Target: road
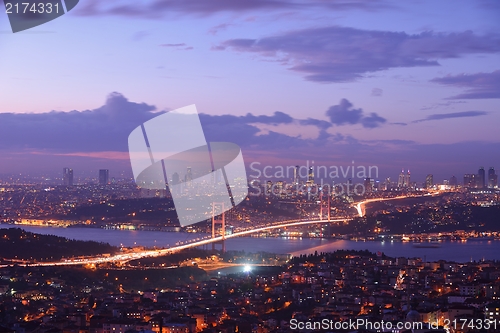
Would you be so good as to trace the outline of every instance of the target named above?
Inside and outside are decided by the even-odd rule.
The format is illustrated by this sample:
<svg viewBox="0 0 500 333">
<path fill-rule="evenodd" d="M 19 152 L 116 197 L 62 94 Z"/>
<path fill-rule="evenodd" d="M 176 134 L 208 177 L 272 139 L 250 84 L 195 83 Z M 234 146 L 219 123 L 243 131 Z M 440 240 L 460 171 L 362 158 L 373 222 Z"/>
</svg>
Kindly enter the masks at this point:
<svg viewBox="0 0 500 333">
<path fill-rule="evenodd" d="M 107 257 L 93 257 L 81 259 L 68 259 L 52 262 L 46 262 L 30 263 L 26 262 L 18 265 L 35 266 L 63 266 L 100 264 L 114 262 L 120 262 L 122 263 L 143 258 L 156 257 L 162 256 L 190 248 L 197 247 L 221 241 L 223 236 L 219 236 L 217 237 L 204 239 L 172 247 L 166 249 L 148 250 L 137 252 L 119 254 Z M 306 221 L 280 222 L 253 229 L 244 230 L 225 236 L 226 239 L 250 235 L 251 234 L 280 228 L 322 223 L 338 222 L 350 220 L 350 218 L 336 218 L 329 220 L 314 220 Z M 0 265 L 0 267 L 5 267 L 9 265 Z"/>
<path fill-rule="evenodd" d="M 436 195 L 442 193 L 442 191 L 434 191 L 436 192 L 426 193 L 421 195 L 413 196 L 401 195 L 401 196 L 386 198 L 378 198 L 368 199 L 360 202 L 355 205 L 355 207 L 358 213 L 359 217 L 361 217 L 365 216 L 366 212 L 365 206 L 369 203 L 385 201 L 402 199 L 413 198 L 423 197 Z"/>
</svg>

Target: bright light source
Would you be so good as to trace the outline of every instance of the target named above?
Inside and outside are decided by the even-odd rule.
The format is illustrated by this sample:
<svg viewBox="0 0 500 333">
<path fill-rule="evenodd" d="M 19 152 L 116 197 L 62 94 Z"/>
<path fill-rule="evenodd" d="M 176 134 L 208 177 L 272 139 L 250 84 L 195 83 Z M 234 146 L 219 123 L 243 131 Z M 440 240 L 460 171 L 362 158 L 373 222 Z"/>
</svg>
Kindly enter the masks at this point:
<svg viewBox="0 0 500 333">
<path fill-rule="evenodd" d="M 245 271 L 243 272 L 250 272 L 251 270 L 251 266 L 247 265 L 245 265 L 243 270 Z"/>
</svg>

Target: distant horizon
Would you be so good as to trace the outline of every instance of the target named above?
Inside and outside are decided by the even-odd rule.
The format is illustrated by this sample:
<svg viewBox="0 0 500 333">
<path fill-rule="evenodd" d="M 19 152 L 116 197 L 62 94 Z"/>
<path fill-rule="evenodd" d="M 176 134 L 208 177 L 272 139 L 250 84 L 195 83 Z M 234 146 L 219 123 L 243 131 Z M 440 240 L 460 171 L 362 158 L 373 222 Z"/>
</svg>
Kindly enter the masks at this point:
<svg viewBox="0 0 500 333">
<path fill-rule="evenodd" d="M 0 87 L 0 173 L 51 173 L 66 165 L 85 172 L 103 168 L 131 172 L 127 143 L 129 134 L 140 125 L 162 113 L 195 104 L 208 142 L 232 142 L 241 147 L 247 166 L 254 162 L 270 165 L 294 165 L 313 160 L 322 165 L 347 165 L 354 160 L 358 165 L 378 165 L 380 179 L 397 177 L 401 168 L 410 169 L 415 180 L 423 181 L 430 172 L 438 180 L 476 172 L 479 166 L 500 168 L 498 125 L 500 121 L 500 26 L 498 1 L 442 1 L 404 2 L 392 0 L 351 2 L 322 1 L 312 4 L 304 0 L 234 2 L 230 1 L 204 1 L 161 6 L 121 0 L 113 3 L 102 2 L 81 3 L 64 16 L 24 32 L 12 33 L 7 19 L 0 22 L 0 41 L 2 57 Z"/>
<path fill-rule="evenodd" d="M 52 180 L 62 182 L 63 180 L 63 169 L 67 167 L 73 169 L 74 185 L 83 185 L 85 181 L 99 181 L 99 170 L 104 168 L 89 170 L 79 170 L 69 166 L 64 166 L 59 173 L 54 170 L 47 172 L 40 172 L 0 173 L 0 182 L 7 177 L 11 178 L 17 176 L 22 178 L 26 177 L 30 179 L 43 178 L 47 178 L 46 181 Z M 410 170 L 412 183 L 414 182 L 418 185 L 424 184 L 428 175 L 433 175 L 434 184 L 442 184 L 446 181 L 449 181 L 454 175 L 457 179 L 457 185 L 464 185 L 464 176 L 471 174 L 477 175 L 480 168 L 479 166 L 476 172 L 466 172 L 457 175 L 453 174 L 448 177 L 437 177 L 435 173 L 429 173 L 424 176 L 420 175 L 416 176 Z M 256 175 L 249 172 L 250 167 L 247 163 L 247 181 L 258 180 L 265 181 L 269 180 L 274 181 L 285 181 L 287 184 L 293 182 L 293 176 L 287 177 L 266 177 L 263 175 L 260 177 L 255 177 Z M 134 179 L 131 171 L 128 172 L 124 170 L 118 171 L 109 168 L 109 179 L 122 180 L 129 180 L 134 183 Z M 368 177 L 383 184 L 388 177 L 392 183 L 398 183 L 399 173 L 392 175 L 375 177 Z M 321 177 L 315 176 L 315 180 L 323 179 L 325 181 L 339 183 L 347 181 L 351 177 L 343 178 Z M 485 167 L 486 177 L 485 181 L 487 188 L 488 178 L 488 171 L 491 167 Z M 297 165 L 278 166 L 281 167 L 293 167 L 298 165 L 300 167 L 306 167 L 306 165 L 295 164 Z M 298 179 L 302 181 L 307 181 L 307 176 L 303 176 Z M 359 182 L 365 178 L 354 177 L 354 180 Z M 497 176 L 499 175 L 498 170 L 493 167 Z M 408 170 L 408 168 L 404 170 L 405 175 Z M 350 167 L 347 163 L 346 167 Z M 288 175 L 285 170 L 285 175 Z"/>
</svg>

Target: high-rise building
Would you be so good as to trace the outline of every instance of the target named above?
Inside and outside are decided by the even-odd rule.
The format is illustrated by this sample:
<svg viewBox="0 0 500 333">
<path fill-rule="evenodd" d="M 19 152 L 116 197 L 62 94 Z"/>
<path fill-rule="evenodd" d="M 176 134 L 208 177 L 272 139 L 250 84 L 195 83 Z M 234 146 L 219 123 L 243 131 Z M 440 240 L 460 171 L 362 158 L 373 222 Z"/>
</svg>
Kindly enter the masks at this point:
<svg viewBox="0 0 500 333">
<path fill-rule="evenodd" d="M 478 185 L 476 183 L 477 177 L 477 175 L 473 174 L 465 174 L 464 177 L 464 186 L 470 188 L 474 188 Z"/>
<path fill-rule="evenodd" d="M 298 165 L 296 166 L 295 167 L 293 171 L 293 183 L 294 185 L 298 185 L 299 183 L 299 167 Z"/>
<path fill-rule="evenodd" d="M 273 184 L 271 180 L 268 180 L 266 184 L 266 193 L 267 195 L 271 195 L 272 194 Z"/>
<path fill-rule="evenodd" d="M 310 184 L 314 184 L 314 174 L 313 167 L 311 167 L 309 168 L 308 177 L 308 181 Z"/>
<path fill-rule="evenodd" d="M 385 184 L 385 190 L 391 190 L 391 180 L 389 176 L 387 179 L 386 177 Z"/>
<path fill-rule="evenodd" d="M 495 172 L 495 169 L 492 167 L 491 166 L 488 172 L 488 188 L 493 188 L 497 187 L 498 183 L 498 177 Z"/>
<path fill-rule="evenodd" d="M 432 188 L 434 185 L 433 179 L 433 175 L 431 174 L 429 174 L 426 176 L 425 187 L 428 189 Z"/>
<path fill-rule="evenodd" d="M 370 178 L 366 178 L 364 181 L 365 192 L 367 193 L 371 193 L 373 189 L 372 183 Z"/>
<path fill-rule="evenodd" d="M 176 172 L 175 171 L 172 175 L 172 185 L 175 185 L 180 183 L 180 177 L 178 173 Z"/>
<path fill-rule="evenodd" d="M 479 188 L 485 188 L 485 179 L 486 179 L 485 175 L 485 171 L 484 167 L 480 167 L 480 168 L 478 171 L 478 173 L 476 183 L 476 187 Z"/>
<path fill-rule="evenodd" d="M 457 177 L 455 177 L 454 175 L 450 178 L 449 183 L 449 185 L 452 187 L 457 187 L 458 185 Z"/>
<path fill-rule="evenodd" d="M 186 180 L 187 181 L 191 181 L 193 180 L 192 169 L 191 167 L 187 167 Z"/>
<path fill-rule="evenodd" d="M 99 172 L 99 185 L 104 185 L 108 184 L 109 180 L 109 170 L 107 169 L 100 169 Z"/>
<path fill-rule="evenodd" d="M 408 188 L 409 187 L 411 186 L 410 171 L 411 170 L 408 170 L 406 175 L 405 176 L 405 180 L 404 187 Z"/>
<path fill-rule="evenodd" d="M 404 171 L 403 169 L 399 175 L 398 180 L 398 188 L 403 188 L 405 183 L 405 176 Z"/>
<path fill-rule="evenodd" d="M 278 193 L 282 194 L 283 192 L 284 185 L 283 181 L 277 181 L 275 187 L 275 188 L 278 192 Z"/>
<path fill-rule="evenodd" d="M 63 168 L 63 185 L 68 186 L 73 186 L 73 169 L 69 168 Z"/>
</svg>

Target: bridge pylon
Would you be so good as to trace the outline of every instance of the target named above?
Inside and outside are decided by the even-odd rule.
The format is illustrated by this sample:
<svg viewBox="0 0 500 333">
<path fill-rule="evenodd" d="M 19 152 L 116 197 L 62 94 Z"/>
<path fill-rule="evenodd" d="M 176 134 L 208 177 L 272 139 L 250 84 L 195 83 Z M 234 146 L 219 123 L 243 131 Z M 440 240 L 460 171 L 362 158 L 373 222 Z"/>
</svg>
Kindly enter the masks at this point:
<svg viewBox="0 0 500 333">
<path fill-rule="evenodd" d="M 326 194 L 327 200 L 327 221 L 330 222 L 331 220 L 331 206 L 330 202 L 331 198 L 330 199 L 331 194 L 329 192 Z M 323 204 L 324 206 L 323 197 L 323 192 L 321 189 L 320 196 L 320 205 L 319 220 L 322 221 L 323 221 Z M 323 237 L 323 233 L 321 230 L 321 233 L 320 237 Z"/>
<path fill-rule="evenodd" d="M 220 252 L 225 253 L 226 249 L 225 248 L 225 238 L 226 234 L 225 221 L 225 214 L 224 203 L 222 202 L 213 202 L 212 205 L 212 238 L 216 238 L 215 225 L 217 224 L 221 224 L 221 238 L 222 238 L 221 243 L 222 247 Z M 215 217 L 215 209 L 216 205 L 220 205 L 221 207 L 222 215 L 222 219 L 220 220 L 216 220 Z M 215 242 L 213 242 L 212 245 L 212 251 L 215 251 Z"/>
</svg>

